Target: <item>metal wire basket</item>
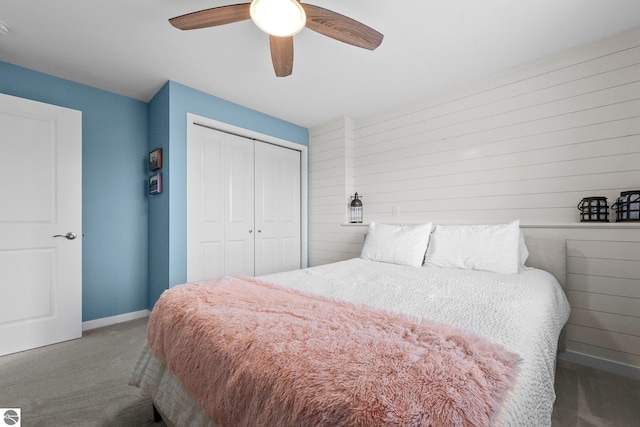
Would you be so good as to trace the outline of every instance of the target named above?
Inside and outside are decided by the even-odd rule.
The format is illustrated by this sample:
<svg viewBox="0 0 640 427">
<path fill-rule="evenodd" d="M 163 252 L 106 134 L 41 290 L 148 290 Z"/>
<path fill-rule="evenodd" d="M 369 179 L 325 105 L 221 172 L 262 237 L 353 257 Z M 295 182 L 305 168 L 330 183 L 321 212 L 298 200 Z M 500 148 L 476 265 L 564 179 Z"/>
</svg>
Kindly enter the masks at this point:
<svg viewBox="0 0 640 427">
<path fill-rule="evenodd" d="M 611 206 L 616 212 L 616 222 L 633 221 L 640 221 L 640 190 L 635 190 L 633 191 L 621 192 L 620 197 L 616 200 L 618 201 Z"/>
<path fill-rule="evenodd" d="M 580 212 L 580 222 L 609 222 L 609 217 L 608 206 L 606 197 L 586 197 L 588 198 L 583 198 L 577 207 Z"/>
</svg>

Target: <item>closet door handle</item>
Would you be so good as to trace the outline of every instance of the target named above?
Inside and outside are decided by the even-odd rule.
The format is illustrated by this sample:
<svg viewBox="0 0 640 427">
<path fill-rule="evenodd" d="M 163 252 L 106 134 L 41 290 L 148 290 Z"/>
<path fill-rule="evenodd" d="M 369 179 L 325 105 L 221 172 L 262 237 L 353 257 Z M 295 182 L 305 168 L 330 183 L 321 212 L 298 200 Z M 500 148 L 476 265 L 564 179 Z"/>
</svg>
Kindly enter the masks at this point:
<svg viewBox="0 0 640 427">
<path fill-rule="evenodd" d="M 253 231 L 254 230 L 249 230 L 249 233 L 252 233 Z"/>
</svg>

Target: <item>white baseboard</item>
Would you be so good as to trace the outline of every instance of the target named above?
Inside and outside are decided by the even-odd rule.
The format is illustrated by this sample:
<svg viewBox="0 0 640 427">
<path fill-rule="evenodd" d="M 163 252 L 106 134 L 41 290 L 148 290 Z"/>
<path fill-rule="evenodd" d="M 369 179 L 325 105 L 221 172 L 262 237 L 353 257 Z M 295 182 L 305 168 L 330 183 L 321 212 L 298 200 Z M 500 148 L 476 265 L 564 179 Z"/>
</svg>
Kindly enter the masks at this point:
<svg viewBox="0 0 640 427">
<path fill-rule="evenodd" d="M 133 320 L 145 317 L 149 317 L 150 313 L 150 310 L 140 310 L 140 311 L 128 313 L 123 314 L 89 321 L 82 322 L 82 331 L 90 330 L 106 326 L 108 326 Z"/>
<path fill-rule="evenodd" d="M 565 361 L 571 362 L 609 372 L 615 374 L 635 379 L 640 380 L 640 367 L 625 364 L 573 351 L 567 350 L 567 351 L 559 353 L 558 358 Z"/>
</svg>

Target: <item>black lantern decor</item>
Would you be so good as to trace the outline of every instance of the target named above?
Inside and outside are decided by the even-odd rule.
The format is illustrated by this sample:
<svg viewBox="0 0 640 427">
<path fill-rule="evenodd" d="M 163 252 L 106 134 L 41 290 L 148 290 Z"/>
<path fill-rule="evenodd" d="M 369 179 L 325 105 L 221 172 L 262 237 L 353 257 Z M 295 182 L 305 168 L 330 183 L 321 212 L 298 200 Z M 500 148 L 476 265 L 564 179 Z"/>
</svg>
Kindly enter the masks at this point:
<svg viewBox="0 0 640 427">
<path fill-rule="evenodd" d="M 616 210 L 616 222 L 627 221 L 640 221 L 640 190 L 621 192 L 620 196 L 617 200 L 617 202 L 612 205 L 612 209 Z"/>
<path fill-rule="evenodd" d="M 609 222 L 608 215 L 609 215 L 607 201 L 606 197 L 586 197 L 588 198 L 583 198 L 577 207 L 580 211 L 580 222 Z"/>
<path fill-rule="evenodd" d="M 350 223 L 363 223 L 363 206 L 362 202 L 359 197 L 357 191 L 353 197 L 352 195 L 352 200 L 350 206 Z"/>
</svg>

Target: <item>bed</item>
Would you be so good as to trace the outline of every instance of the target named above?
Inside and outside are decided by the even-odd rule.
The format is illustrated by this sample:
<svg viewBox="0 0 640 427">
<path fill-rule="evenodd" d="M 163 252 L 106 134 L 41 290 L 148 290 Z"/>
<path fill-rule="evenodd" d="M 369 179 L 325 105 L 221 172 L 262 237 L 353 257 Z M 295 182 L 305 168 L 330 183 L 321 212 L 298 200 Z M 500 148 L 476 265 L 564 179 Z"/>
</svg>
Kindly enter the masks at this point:
<svg viewBox="0 0 640 427">
<path fill-rule="evenodd" d="M 481 391 L 459 386 L 470 394 L 461 397 L 451 378 L 443 378 L 442 393 L 430 400 L 436 383 L 424 381 L 438 376 L 429 357 L 440 357 L 432 348 L 402 362 L 418 373 L 419 378 L 403 377 L 401 386 L 387 382 L 402 377 L 397 369 L 376 363 L 384 354 L 372 356 L 355 367 L 344 366 L 352 383 L 335 380 L 336 385 L 313 370 L 331 372 L 330 378 L 339 378 L 341 372 L 334 365 L 317 368 L 318 360 L 305 360 L 285 373 L 279 371 L 268 381 L 279 381 L 278 375 L 290 383 L 264 383 L 269 365 L 278 365 L 278 360 L 296 360 L 305 355 L 287 359 L 284 355 L 291 342 L 281 343 L 271 338 L 261 345 L 277 348 L 256 372 L 247 370 L 253 354 L 261 354 L 255 343 L 236 343 L 237 330 L 224 331 L 225 325 L 208 328 L 187 345 L 180 340 L 187 334 L 181 330 L 170 332 L 195 310 L 189 302 L 177 304 L 178 314 L 173 318 L 156 313 L 157 305 L 151 315 L 149 341 L 142 350 L 131 376 L 130 384 L 140 388 L 141 395 L 152 398 L 154 406 L 167 424 L 179 426 L 215 426 L 217 419 L 223 425 L 526 425 L 536 426 L 550 425 L 554 394 L 555 364 L 561 330 L 569 317 L 569 307 L 562 286 L 565 280 L 565 242 L 560 240 L 528 239 L 525 244 L 516 221 L 508 224 L 461 226 L 403 225 L 371 224 L 360 258 L 252 279 L 248 278 L 227 278 L 182 285 L 178 291 L 204 292 L 210 288 L 247 292 L 256 286 L 278 293 L 266 300 L 272 307 L 231 309 L 248 311 L 235 317 L 244 318 L 254 312 L 279 310 L 274 301 L 293 295 L 293 305 L 298 304 L 298 298 L 310 298 L 312 310 L 303 314 L 296 311 L 293 317 L 300 318 L 322 310 L 318 307 L 326 303 L 330 310 L 352 309 L 368 321 L 373 316 L 382 316 L 382 329 L 400 322 L 400 329 L 415 331 L 421 337 L 435 329 L 446 335 L 444 341 L 451 343 L 453 333 L 468 340 L 454 352 L 471 354 L 466 344 L 480 340 L 480 351 L 495 351 L 482 363 L 495 364 L 498 359 L 501 371 L 490 371 L 483 364 L 480 371 L 490 379 L 491 391 L 491 408 L 468 408 L 469 400 Z M 184 358 L 187 365 L 202 368 L 195 378 L 201 380 L 223 364 L 218 360 L 209 366 L 213 353 L 234 346 L 244 351 L 221 355 L 222 359 L 235 359 L 239 353 L 250 358 L 239 362 L 243 374 L 230 373 L 215 384 L 220 390 L 199 390 L 201 383 L 185 377 L 180 367 L 169 360 L 171 354 Z M 285 418 L 270 406 L 261 406 L 266 393 L 289 411 L 300 409 L 317 418 Z M 381 371 L 380 388 L 369 388 L 372 380 L 363 387 L 360 376 L 353 373 L 374 364 Z M 240 388 L 221 389 L 245 380 L 246 375 L 257 377 L 261 384 L 241 382 L 250 395 L 243 400 L 238 395 Z M 194 305 L 216 305 L 229 296 L 218 294 Z M 327 387 L 342 388 L 339 395 L 332 389 L 334 399 L 317 401 Z M 413 412 L 404 416 L 396 400 L 418 399 L 407 404 Z M 469 372 L 458 374 L 447 368 L 455 378 L 477 375 L 478 368 L 474 365 Z M 314 377 L 324 389 L 316 391 L 305 381 Z M 431 408 L 437 406 L 451 411 L 439 418 Z M 203 334 L 214 338 L 198 351 L 191 349 L 205 341 Z M 465 411 L 482 413 L 483 418 L 468 417 Z M 331 311 L 331 319 L 340 318 L 342 311 Z M 417 327 L 437 328 L 421 333 Z M 461 407 L 449 408 L 457 398 Z M 380 417 L 374 419 L 371 413 L 381 410 Z M 426 371 L 420 371 L 419 363 L 424 363 Z M 494 380 L 501 374 L 503 383 Z M 282 308 L 291 317 L 292 310 Z"/>
</svg>

